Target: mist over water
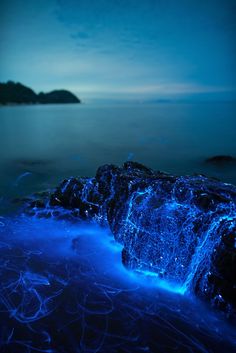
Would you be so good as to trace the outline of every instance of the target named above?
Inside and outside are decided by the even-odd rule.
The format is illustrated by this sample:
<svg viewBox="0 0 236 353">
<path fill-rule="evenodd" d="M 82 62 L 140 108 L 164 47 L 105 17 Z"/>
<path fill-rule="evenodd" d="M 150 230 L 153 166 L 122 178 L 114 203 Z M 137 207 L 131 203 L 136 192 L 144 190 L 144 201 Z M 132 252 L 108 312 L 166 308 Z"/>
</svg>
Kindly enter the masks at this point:
<svg viewBox="0 0 236 353">
<path fill-rule="evenodd" d="M 203 161 L 207 158 L 216 155 L 236 155 L 235 131 L 236 127 L 236 103 L 187 103 L 155 104 L 97 105 L 90 104 L 78 105 L 25 106 L 9 107 L 1 107 L 0 112 L 0 168 L 1 172 L 0 183 L 0 189 L 3 194 L 26 193 L 47 188 L 56 184 L 64 178 L 70 176 L 93 176 L 99 166 L 106 163 L 121 164 L 127 160 L 135 160 L 155 169 L 177 174 L 184 174 L 201 173 L 219 178 L 224 181 L 236 184 L 236 166 L 209 166 Z"/>
</svg>

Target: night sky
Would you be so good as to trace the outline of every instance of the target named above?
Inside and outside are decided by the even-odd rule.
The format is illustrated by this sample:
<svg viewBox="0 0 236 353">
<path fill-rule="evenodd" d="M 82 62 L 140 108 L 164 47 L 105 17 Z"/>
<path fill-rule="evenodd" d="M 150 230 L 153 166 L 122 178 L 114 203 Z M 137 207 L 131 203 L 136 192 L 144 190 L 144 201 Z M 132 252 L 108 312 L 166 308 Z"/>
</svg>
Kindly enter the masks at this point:
<svg viewBox="0 0 236 353">
<path fill-rule="evenodd" d="M 57 88 L 65 88 L 71 90 L 85 100 L 100 98 L 105 99 L 160 99 L 164 98 L 179 99 L 236 99 L 236 93 L 236 14 L 236 0 L 230 0 L 78 0 L 2 0 L 0 4 L 0 81 L 14 80 L 22 82 L 38 91 L 42 90 L 47 91 Z"/>
</svg>

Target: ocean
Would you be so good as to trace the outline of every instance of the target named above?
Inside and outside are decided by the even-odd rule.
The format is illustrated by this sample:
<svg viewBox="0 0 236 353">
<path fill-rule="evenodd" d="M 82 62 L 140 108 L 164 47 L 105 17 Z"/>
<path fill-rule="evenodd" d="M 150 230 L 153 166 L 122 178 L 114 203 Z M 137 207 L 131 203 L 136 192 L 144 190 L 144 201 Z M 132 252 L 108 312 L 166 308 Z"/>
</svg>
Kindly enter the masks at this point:
<svg viewBox="0 0 236 353">
<path fill-rule="evenodd" d="M 236 169 L 234 165 L 210 165 L 204 160 L 215 155 L 236 155 L 236 103 L 200 103 L 120 104 L 106 104 L 8 106 L 0 108 L 0 327 L 0 351 L 8 353 L 43 352 L 47 353 L 104 352 L 151 352 L 155 353 L 186 352 L 234 352 L 236 340 L 235 330 L 224 314 L 215 311 L 191 295 L 182 296 L 149 276 L 142 277 L 124 268 L 121 261 L 121 246 L 115 243 L 108 229 L 89 224 L 31 218 L 23 215 L 10 200 L 52 188 L 65 178 L 71 176 L 93 176 L 100 164 L 121 164 L 128 160 L 138 161 L 151 168 L 179 175 L 199 173 L 218 178 L 225 182 L 236 184 Z"/>
<path fill-rule="evenodd" d="M 55 185 L 64 178 L 70 176 L 93 176 L 99 166 L 105 164 L 116 164 L 120 165 L 127 160 L 137 161 L 155 169 L 180 175 L 185 174 L 201 173 L 218 178 L 224 181 L 236 184 L 236 168 L 232 166 L 211 166 L 205 163 L 205 159 L 217 155 L 236 155 L 236 103 L 207 103 L 140 104 L 136 105 L 128 104 L 107 105 L 103 104 L 12 106 L 0 107 L 0 190 L 2 194 L 27 193 L 47 188 Z"/>
</svg>

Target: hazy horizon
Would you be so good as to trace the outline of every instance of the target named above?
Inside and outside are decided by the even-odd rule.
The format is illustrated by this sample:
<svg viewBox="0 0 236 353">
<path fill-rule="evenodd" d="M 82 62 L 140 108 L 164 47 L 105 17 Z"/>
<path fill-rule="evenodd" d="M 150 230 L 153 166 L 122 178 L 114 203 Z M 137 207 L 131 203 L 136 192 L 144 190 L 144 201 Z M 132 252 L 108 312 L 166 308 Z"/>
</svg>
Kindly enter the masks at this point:
<svg viewBox="0 0 236 353">
<path fill-rule="evenodd" d="M 0 81 L 12 80 L 25 84 L 37 92 L 63 88 L 72 91 L 84 101 L 97 100 L 159 100 L 163 99 L 178 100 L 236 100 L 235 49 L 235 40 L 236 28 L 235 23 L 236 3 L 232 0 L 227 0 L 223 2 L 219 0 L 193 1 L 182 0 L 177 2 L 173 0 L 148 0 L 138 4 L 133 0 L 126 1 L 60 0 L 25 1 L 21 0 L 3 0 L 0 5 L 1 30 L 0 35 L 0 49 L 2 54 L 0 69 Z"/>
</svg>

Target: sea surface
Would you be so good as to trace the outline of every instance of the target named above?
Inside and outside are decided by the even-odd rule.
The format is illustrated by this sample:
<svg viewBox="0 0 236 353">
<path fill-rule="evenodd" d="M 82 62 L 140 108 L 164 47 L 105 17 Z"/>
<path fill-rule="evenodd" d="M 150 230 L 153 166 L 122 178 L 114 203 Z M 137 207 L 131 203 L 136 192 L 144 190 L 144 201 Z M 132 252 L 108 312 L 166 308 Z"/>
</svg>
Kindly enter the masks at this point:
<svg viewBox="0 0 236 353">
<path fill-rule="evenodd" d="M 68 222 L 26 217 L 12 200 L 54 187 L 63 179 L 70 176 L 93 176 L 100 165 L 110 163 L 119 165 L 128 160 L 138 161 L 154 169 L 176 174 L 203 173 L 236 185 L 236 169 L 234 165 L 209 166 L 204 159 L 217 155 L 236 155 L 236 103 L 230 103 L 161 103 L 157 104 L 108 104 L 9 106 L 0 108 L 0 352 L 9 353 L 43 352 L 48 353 L 143 352 L 160 353 L 235 352 L 236 344 L 235 326 L 224 314 L 217 312 L 191 295 L 184 296 L 172 291 L 171 287 L 152 276 L 142 277 L 124 269 L 121 260 L 121 246 L 115 243 L 108 229 L 85 223 L 72 224 Z"/>
<path fill-rule="evenodd" d="M 236 103 L 227 103 L 167 104 L 162 103 L 150 105 L 140 104 L 134 106 L 130 104 L 108 105 L 83 104 L 79 105 L 49 105 L 0 107 L 0 190 L 2 194 L 29 192 L 55 185 L 64 178 L 72 175 L 85 176 L 93 176 L 97 168 L 102 164 L 111 163 L 120 165 L 127 160 L 138 161 L 155 169 L 177 174 L 183 174 L 202 173 L 219 178 L 224 181 L 236 184 L 236 168 L 231 166 L 211 167 L 204 162 L 206 158 L 216 155 L 236 155 Z"/>
</svg>

